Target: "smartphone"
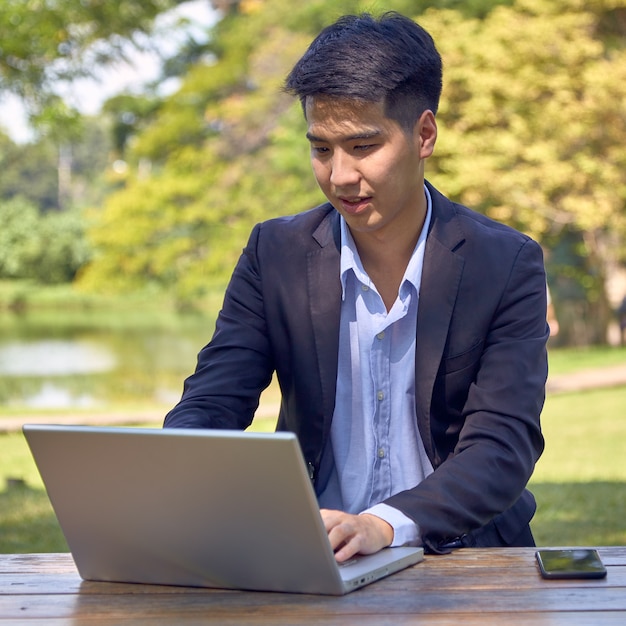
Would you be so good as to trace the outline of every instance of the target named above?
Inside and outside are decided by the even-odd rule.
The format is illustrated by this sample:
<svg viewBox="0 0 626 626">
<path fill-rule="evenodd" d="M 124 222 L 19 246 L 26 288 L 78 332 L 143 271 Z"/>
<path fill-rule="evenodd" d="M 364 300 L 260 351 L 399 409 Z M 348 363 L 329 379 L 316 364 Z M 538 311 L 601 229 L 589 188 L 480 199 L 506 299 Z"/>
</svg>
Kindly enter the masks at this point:
<svg viewBox="0 0 626 626">
<path fill-rule="evenodd" d="M 575 548 L 573 549 L 553 549 L 537 550 L 536 557 L 542 577 L 549 579 L 574 579 L 603 578 L 608 574 L 596 549 Z"/>
</svg>

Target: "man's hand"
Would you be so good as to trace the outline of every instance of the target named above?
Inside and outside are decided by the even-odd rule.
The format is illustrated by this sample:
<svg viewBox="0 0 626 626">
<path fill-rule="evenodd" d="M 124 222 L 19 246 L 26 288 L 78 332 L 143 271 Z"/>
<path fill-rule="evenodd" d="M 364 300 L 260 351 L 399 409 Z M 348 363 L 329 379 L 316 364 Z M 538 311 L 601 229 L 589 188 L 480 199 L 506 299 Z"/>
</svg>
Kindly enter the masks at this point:
<svg viewBox="0 0 626 626">
<path fill-rule="evenodd" d="M 393 540 L 394 532 L 392 527 L 384 520 L 376 516 L 369 514 L 355 515 L 335 510 L 321 509 L 321 513 L 336 560 L 341 563 L 358 553 L 363 554 L 372 554 L 391 544 Z"/>
</svg>

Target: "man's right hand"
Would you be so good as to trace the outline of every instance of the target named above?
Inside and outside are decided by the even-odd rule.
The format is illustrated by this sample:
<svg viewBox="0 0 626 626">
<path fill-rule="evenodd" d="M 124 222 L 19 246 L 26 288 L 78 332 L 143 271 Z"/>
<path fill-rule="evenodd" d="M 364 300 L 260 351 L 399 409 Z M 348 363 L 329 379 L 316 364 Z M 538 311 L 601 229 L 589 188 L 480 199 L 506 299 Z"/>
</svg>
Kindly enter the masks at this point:
<svg viewBox="0 0 626 626">
<path fill-rule="evenodd" d="M 338 510 L 321 509 L 321 513 L 336 560 L 340 563 L 346 561 L 356 554 L 372 554 L 392 544 L 394 534 L 393 528 L 384 520 L 374 515 L 365 513 L 360 515 L 349 514 Z"/>
</svg>

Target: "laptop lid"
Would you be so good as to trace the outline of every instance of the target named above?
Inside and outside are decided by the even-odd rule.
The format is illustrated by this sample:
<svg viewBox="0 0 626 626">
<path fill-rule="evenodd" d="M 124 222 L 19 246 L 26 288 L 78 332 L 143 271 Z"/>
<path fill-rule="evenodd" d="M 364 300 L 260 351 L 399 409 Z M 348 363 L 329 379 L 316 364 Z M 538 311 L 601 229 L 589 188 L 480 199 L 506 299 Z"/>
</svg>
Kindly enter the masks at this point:
<svg viewBox="0 0 626 626">
<path fill-rule="evenodd" d="M 330 594 L 341 595 L 422 560 L 422 548 L 390 548 L 368 557 L 359 557 L 345 567 L 336 565 L 296 436 L 292 433 L 263 434 L 236 431 L 37 425 L 26 425 L 22 428 L 81 577 L 88 580 Z"/>
</svg>

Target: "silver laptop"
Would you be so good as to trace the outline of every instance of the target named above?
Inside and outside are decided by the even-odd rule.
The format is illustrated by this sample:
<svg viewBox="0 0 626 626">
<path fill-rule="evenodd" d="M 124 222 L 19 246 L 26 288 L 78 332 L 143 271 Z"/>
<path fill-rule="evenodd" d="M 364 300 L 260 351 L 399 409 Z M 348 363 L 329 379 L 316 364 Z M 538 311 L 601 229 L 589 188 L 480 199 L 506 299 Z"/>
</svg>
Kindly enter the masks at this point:
<svg viewBox="0 0 626 626">
<path fill-rule="evenodd" d="M 81 577 L 89 580 L 341 595 L 423 560 L 423 549 L 406 547 L 388 548 L 374 555 L 357 557 L 345 565 L 337 566 L 295 434 L 289 433 L 257 434 L 237 431 L 25 425 L 23 430 Z"/>
</svg>

